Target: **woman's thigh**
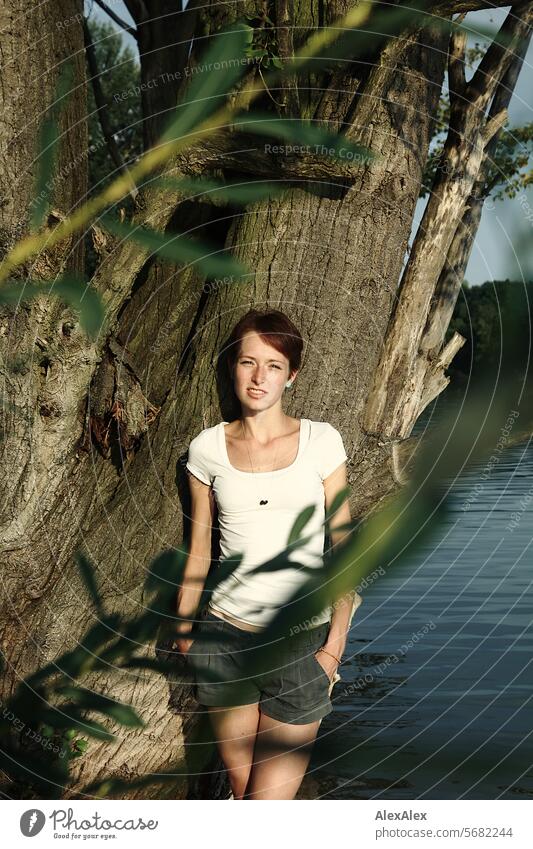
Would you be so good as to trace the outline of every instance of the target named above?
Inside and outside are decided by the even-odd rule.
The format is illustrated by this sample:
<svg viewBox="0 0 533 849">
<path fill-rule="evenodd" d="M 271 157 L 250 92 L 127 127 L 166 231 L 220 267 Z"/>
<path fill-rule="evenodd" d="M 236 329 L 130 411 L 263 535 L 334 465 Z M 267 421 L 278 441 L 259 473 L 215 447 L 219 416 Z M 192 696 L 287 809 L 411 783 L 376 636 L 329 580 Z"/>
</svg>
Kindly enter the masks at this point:
<svg viewBox="0 0 533 849">
<path fill-rule="evenodd" d="M 220 707 L 212 706 L 208 707 L 208 713 L 219 753 L 226 769 L 235 798 L 241 798 L 247 786 L 251 770 L 255 744 L 260 718 L 259 706 L 258 703 L 235 707 Z"/>
<path fill-rule="evenodd" d="M 261 712 L 254 751 L 251 772 L 246 792 L 246 799 L 265 800 L 291 800 L 295 798 L 308 765 L 321 720 L 303 724 L 283 723 Z"/>
</svg>

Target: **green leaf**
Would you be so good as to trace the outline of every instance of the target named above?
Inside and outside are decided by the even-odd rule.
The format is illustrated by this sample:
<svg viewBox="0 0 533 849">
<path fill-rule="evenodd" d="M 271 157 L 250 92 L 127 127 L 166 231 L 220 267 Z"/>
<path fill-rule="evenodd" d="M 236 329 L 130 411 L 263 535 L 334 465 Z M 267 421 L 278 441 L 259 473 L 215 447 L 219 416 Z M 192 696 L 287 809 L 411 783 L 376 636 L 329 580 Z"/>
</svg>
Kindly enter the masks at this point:
<svg viewBox="0 0 533 849">
<path fill-rule="evenodd" d="M 197 69 L 190 69 L 192 80 L 186 94 L 186 98 L 176 108 L 175 113 L 161 137 L 161 143 L 183 137 L 208 118 L 220 105 L 220 98 L 227 96 L 237 81 L 243 77 L 247 66 L 245 54 L 246 47 L 251 44 L 254 30 L 243 22 L 237 22 L 212 36 L 212 45 L 205 55 L 201 58 Z"/>
<path fill-rule="evenodd" d="M 120 703 L 109 697 L 102 694 L 96 693 L 87 688 L 68 685 L 64 685 L 56 690 L 60 695 L 68 697 L 75 701 L 79 710 L 89 710 L 98 711 L 111 717 L 123 725 L 131 727 L 144 727 L 145 723 L 130 705 Z"/>
<path fill-rule="evenodd" d="M 174 660 L 168 661 L 159 660 L 154 658 L 135 657 L 120 664 L 122 669 L 131 668 L 146 669 L 164 674 L 174 673 L 176 670 L 176 664 Z"/>
<path fill-rule="evenodd" d="M 187 552 L 183 550 L 167 549 L 160 554 L 151 562 L 147 572 L 144 584 L 145 590 L 147 592 L 164 590 L 169 597 L 176 592 L 183 579 L 185 566 L 188 558 Z"/>
<path fill-rule="evenodd" d="M 120 614 L 114 613 L 106 616 L 99 621 L 86 632 L 80 642 L 80 646 L 88 652 L 95 652 L 106 643 L 110 640 L 117 637 L 117 633 L 122 621 Z"/>
<path fill-rule="evenodd" d="M 35 184 L 35 198 L 31 205 L 30 225 L 32 230 L 39 229 L 50 207 L 50 199 L 53 187 L 53 175 L 59 139 L 59 114 L 64 105 L 64 98 L 72 91 L 73 81 L 73 70 L 72 59 L 64 63 L 59 76 L 52 104 L 48 109 L 39 134 L 38 151 L 36 159 L 38 166 Z"/>
<path fill-rule="evenodd" d="M 163 233 L 119 222 L 108 216 L 103 216 L 103 224 L 108 230 L 118 236 L 135 241 L 147 248 L 150 252 L 175 263 L 187 263 L 193 265 L 208 278 L 215 278 L 220 276 L 231 277 L 239 277 L 250 276 L 251 272 L 234 257 L 223 249 L 190 238 L 184 234 Z"/>
<path fill-rule="evenodd" d="M 117 630 L 122 621 L 120 614 L 113 614 L 105 617 L 90 629 L 82 638 L 79 645 L 73 650 L 65 653 L 53 661 L 29 676 L 22 684 L 32 693 L 37 686 L 50 677 L 57 674 L 77 677 L 90 665 L 97 665 L 96 653 L 102 645 L 117 636 Z M 23 694 L 20 698 L 27 699 L 27 695 Z M 62 686 L 60 681 L 56 686 Z"/>
<path fill-rule="evenodd" d="M 116 739 L 116 735 L 110 732 L 100 723 L 90 719 L 84 718 L 80 711 L 74 708 L 57 708 L 53 707 L 42 712 L 43 721 L 55 728 L 75 728 L 85 735 L 108 741 L 112 741 Z"/>
<path fill-rule="evenodd" d="M 288 539 L 288 546 L 300 538 L 302 530 L 309 522 L 316 509 L 315 505 L 309 505 L 300 512 L 292 526 Z"/>
<path fill-rule="evenodd" d="M 367 164 L 381 156 L 365 146 L 351 141 L 340 135 L 330 132 L 319 126 L 314 126 L 299 118 L 283 117 L 279 118 L 266 113 L 250 112 L 237 115 L 233 123 L 249 132 L 283 139 L 292 143 L 308 147 L 310 154 L 335 156 L 352 164 Z"/>
<path fill-rule="evenodd" d="M 202 197 L 206 195 L 213 194 L 217 200 L 236 205 L 244 205 L 278 195 L 284 190 L 284 186 L 259 179 L 240 183 L 225 183 L 210 179 L 203 179 L 162 177 L 150 183 L 165 189 L 172 189 L 194 197 Z"/>
<path fill-rule="evenodd" d="M 95 605 L 99 614 L 103 614 L 103 610 L 101 598 L 98 591 L 95 579 L 94 568 L 92 564 L 86 556 L 81 551 L 76 551 L 74 556 L 79 568 L 81 575 Z"/>
<path fill-rule="evenodd" d="M 220 558 L 216 569 L 212 570 L 208 575 L 204 585 L 205 592 L 209 595 L 217 585 L 223 581 L 236 570 L 244 556 L 243 553 L 230 553 L 226 558 L 222 557 Z"/>
<path fill-rule="evenodd" d="M 265 49 L 254 49 L 248 48 L 245 52 L 247 56 L 252 57 L 260 57 L 268 55 L 268 51 Z"/>
<path fill-rule="evenodd" d="M 71 275 L 65 275 L 58 279 L 53 281 L 35 279 L 31 280 L 9 280 L 0 285 L 0 303 L 14 304 L 18 306 L 21 301 L 27 301 L 40 295 L 55 296 L 60 298 L 79 313 L 79 321 L 83 329 L 91 338 L 95 339 L 101 331 L 104 319 L 104 311 L 102 302 L 97 292 L 84 279 Z"/>
<path fill-rule="evenodd" d="M 349 486 L 348 486 L 340 490 L 339 491 L 334 498 L 332 503 L 329 508 L 325 513 L 325 523 L 329 523 L 330 520 L 335 514 L 349 496 L 351 490 Z"/>
</svg>

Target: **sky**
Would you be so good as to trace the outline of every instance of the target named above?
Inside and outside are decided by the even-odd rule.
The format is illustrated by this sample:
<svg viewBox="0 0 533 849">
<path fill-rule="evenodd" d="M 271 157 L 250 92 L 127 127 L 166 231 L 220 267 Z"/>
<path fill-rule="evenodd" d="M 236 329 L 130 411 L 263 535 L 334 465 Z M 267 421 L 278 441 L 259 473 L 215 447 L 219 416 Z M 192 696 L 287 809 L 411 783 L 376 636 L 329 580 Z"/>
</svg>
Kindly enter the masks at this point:
<svg viewBox="0 0 533 849">
<path fill-rule="evenodd" d="M 533 274 L 531 262 L 524 266 L 522 251 L 517 258 L 517 233 L 526 242 L 531 244 L 533 231 L 533 186 L 513 198 L 493 203 L 490 199 L 485 203 L 480 224 L 465 275 L 471 286 L 491 280 L 532 278 Z M 533 121 L 533 41 L 529 47 L 519 79 L 509 106 L 509 128 L 526 124 Z M 508 7 L 469 13 L 465 22 L 471 25 L 499 27 L 505 18 Z M 110 7 L 127 23 L 134 24 L 125 6 L 120 0 L 111 0 Z M 411 242 L 415 235 L 428 199 L 422 199 L 417 204 L 411 236 Z M 85 0 L 85 10 L 100 20 L 110 18 L 91 0 Z M 124 41 L 137 50 L 136 41 L 123 31 Z M 482 40 L 473 37 L 469 43 Z"/>
</svg>

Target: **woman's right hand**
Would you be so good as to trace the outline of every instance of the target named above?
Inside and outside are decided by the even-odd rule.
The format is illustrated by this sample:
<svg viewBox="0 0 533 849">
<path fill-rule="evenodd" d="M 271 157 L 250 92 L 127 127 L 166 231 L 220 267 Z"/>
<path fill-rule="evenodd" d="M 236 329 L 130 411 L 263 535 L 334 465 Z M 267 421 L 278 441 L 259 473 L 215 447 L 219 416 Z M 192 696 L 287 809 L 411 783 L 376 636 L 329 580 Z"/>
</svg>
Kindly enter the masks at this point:
<svg viewBox="0 0 533 849">
<path fill-rule="evenodd" d="M 177 635 L 172 644 L 172 649 L 182 654 L 187 654 L 190 648 L 194 641 L 194 638 L 191 638 L 186 635 Z"/>
</svg>

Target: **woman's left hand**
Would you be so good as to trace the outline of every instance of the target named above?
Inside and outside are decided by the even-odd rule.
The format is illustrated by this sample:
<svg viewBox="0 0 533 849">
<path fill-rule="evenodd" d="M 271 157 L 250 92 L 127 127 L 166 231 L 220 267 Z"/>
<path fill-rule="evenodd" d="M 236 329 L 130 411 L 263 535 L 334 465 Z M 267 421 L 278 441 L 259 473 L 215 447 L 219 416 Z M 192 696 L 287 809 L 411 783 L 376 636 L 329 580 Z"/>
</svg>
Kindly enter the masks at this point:
<svg viewBox="0 0 533 849">
<path fill-rule="evenodd" d="M 315 653 L 315 657 L 326 673 L 330 681 L 331 682 L 339 665 L 335 659 L 329 655 L 319 649 Z"/>
</svg>

